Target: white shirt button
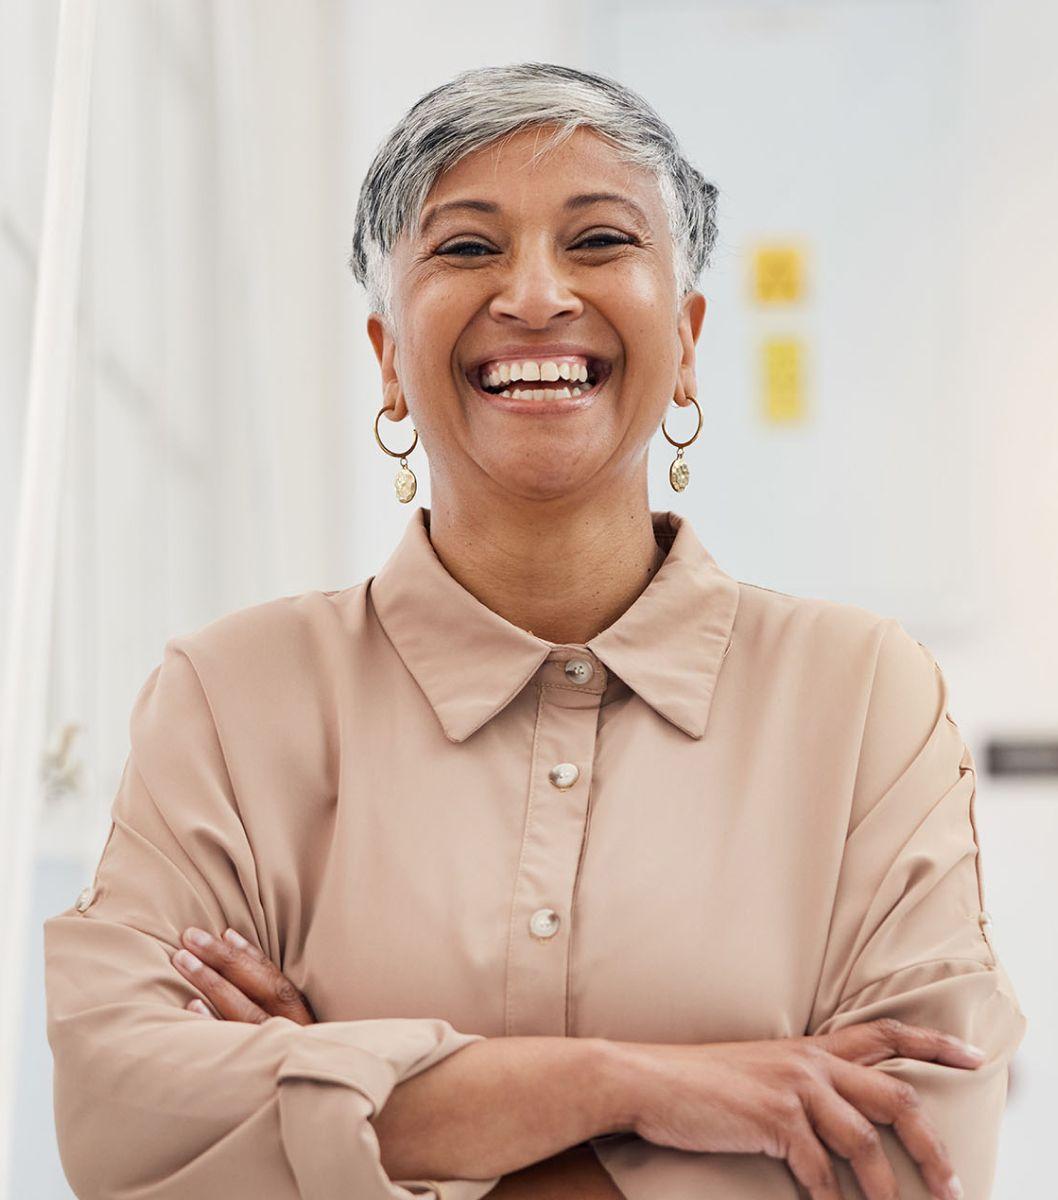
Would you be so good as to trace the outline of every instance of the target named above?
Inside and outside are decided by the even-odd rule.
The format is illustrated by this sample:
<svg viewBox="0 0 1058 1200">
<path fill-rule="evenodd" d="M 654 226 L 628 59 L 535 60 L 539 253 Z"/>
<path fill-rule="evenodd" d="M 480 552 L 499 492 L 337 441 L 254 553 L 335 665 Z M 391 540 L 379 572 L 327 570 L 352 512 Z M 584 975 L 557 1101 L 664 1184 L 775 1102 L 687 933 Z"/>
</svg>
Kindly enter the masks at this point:
<svg viewBox="0 0 1058 1200">
<path fill-rule="evenodd" d="M 542 908 L 533 913 L 529 921 L 530 931 L 536 936 L 543 938 L 549 938 L 557 932 L 560 924 L 560 919 L 556 911 L 550 908 Z"/>
<path fill-rule="evenodd" d="M 590 681 L 594 673 L 594 669 L 591 663 L 585 659 L 573 658 L 565 662 L 565 674 L 572 681 L 578 684 L 583 684 Z"/>
<path fill-rule="evenodd" d="M 552 767 L 549 773 L 549 779 L 554 786 L 561 789 L 566 789 L 572 786 L 577 782 L 580 772 L 576 764 L 569 762 L 563 762 Z"/>
</svg>

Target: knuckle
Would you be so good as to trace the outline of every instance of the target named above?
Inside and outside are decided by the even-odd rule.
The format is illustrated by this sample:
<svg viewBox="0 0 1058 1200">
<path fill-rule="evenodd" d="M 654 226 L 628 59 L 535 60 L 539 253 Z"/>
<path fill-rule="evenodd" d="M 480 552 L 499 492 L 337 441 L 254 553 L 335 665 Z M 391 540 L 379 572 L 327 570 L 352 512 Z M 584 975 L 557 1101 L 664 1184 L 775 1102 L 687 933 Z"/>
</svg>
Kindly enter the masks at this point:
<svg viewBox="0 0 1058 1200">
<path fill-rule="evenodd" d="M 797 1088 L 814 1079 L 818 1060 L 809 1048 L 796 1044 L 789 1046 L 789 1052 L 784 1054 L 779 1061 L 779 1076 L 788 1087 Z"/>
<path fill-rule="evenodd" d="M 819 1082 L 820 1066 L 819 1060 L 809 1055 L 805 1055 L 796 1059 L 791 1069 L 791 1077 L 795 1087 L 802 1088 Z"/>
<path fill-rule="evenodd" d="M 281 1005 L 292 1006 L 301 1002 L 301 992 L 295 987 L 291 981 L 281 974 L 274 982 L 273 991 L 274 997 Z"/>
<path fill-rule="evenodd" d="M 894 1106 L 901 1110 L 913 1110 L 920 1107 L 921 1101 L 919 1094 L 915 1087 L 905 1081 L 895 1081 L 891 1091 L 891 1098 Z"/>
<path fill-rule="evenodd" d="M 777 1093 L 773 1100 L 773 1110 L 776 1118 L 785 1124 L 794 1122 L 803 1115 L 803 1105 L 801 1099 L 791 1091 L 784 1090 Z"/>
<path fill-rule="evenodd" d="M 222 939 L 215 940 L 215 955 L 219 965 L 223 967 L 227 967 L 233 965 L 236 960 L 236 954 L 233 948 L 227 942 Z"/>
<path fill-rule="evenodd" d="M 874 1024 L 876 1029 L 888 1039 L 894 1039 L 901 1035 L 906 1031 L 906 1027 L 904 1023 L 897 1019 L 892 1017 L 877 1018 Z"/>
<path fill-rule="evenodd" d="M 800 1054 L 810 1063 L 817 1066 L 825 1060 L 831 1058 L 831 1053 L 817 1040 L 806 1039 L 800 1047 Z"/>
<path fill-rule="evenodd" d="M 857 1125 L 852 1141 L 855 1156 L 872 1157 L 881 1150 L 881 1139 L 878 1130 L 872 1123 L 866 1121 Z"/>
<path fill-rule="evenodd" d="M 206 965 L 195 971 L 194 985 L 204 992 L 212 994 L 218 990 L 218 983 L 220 976 Z"/>
</svg>

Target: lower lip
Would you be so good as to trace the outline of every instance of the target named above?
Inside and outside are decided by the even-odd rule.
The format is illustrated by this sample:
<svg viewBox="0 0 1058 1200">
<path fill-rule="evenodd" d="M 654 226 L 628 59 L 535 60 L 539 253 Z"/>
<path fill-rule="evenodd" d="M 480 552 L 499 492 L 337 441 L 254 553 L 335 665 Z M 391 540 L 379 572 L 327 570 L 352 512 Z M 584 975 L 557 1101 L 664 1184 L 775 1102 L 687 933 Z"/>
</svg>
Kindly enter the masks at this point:
<svg viewBox="0 0 1058 1200">
<path fill-rule="evenodd" d="M 598 380 L 590 392 L 582 392 L 579 396 L 539 400 L 518 399 L 485 392 L 474 383 L 470 384 L 475 393 L 494 407 L 506 412 L 512 413 L 557 416 L 585 409 L 591 405 L 607 383 L 613 370 Z"/>
</svg>

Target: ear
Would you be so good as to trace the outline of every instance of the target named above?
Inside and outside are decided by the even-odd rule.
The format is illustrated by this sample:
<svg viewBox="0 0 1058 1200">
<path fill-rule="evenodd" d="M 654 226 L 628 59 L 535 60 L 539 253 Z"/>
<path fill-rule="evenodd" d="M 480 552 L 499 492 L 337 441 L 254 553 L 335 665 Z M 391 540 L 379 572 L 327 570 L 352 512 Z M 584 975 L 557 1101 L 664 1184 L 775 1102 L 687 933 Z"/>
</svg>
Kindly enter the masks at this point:
<svg viewBox="0 0 1058 1200">
<path fill-rule="evenodd" d="M 698 397 L 695 367 L 696 356 L 695 349 L 701 330 L 707 307 L 707 300 L 699 291 L 691 291 L 684 299 L 678 324 L 678 333 L 681 349 L 681 357 L 679 370 L 680 394 L 674 398 L 676 403 L 682 406 L 690 406 L 689 396 Z"/>
<path fill-rule="evenodd" d="M 384 404 L 387 409 L 387 419 L 394 421 L 401 421 L 408 413 L 401 386 L 394 365 L 396 349 L 396 341 L 388 321 L 381 313 L 373 312 L 368 315 L 367 332 L 381 368 L 382 386 Z"/>
</svg>

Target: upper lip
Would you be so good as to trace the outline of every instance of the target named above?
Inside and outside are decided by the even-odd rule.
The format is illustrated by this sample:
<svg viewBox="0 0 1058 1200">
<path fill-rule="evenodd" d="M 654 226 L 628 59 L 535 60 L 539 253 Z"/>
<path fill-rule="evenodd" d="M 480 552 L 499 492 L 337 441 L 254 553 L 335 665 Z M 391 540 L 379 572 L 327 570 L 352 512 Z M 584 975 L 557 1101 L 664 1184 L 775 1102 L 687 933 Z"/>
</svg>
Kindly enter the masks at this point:
<svg viewBox="0 0 1058 1200">
<path fill-rule="evenodd" d="M 581 356 L 586 358 L 591 366 L 604 367 L 610 363 L 608 359 L 587 347 L 580 345 L 554 343 L 543 345 L 512 344 L 507 346 L 495 348 L 486 355 L 479 357 L 467 367 L 468 374 L 477 374 L 485 364 L 500 360 L 529 360 L 542 361 L 563 356 Z"/>
</svg>

